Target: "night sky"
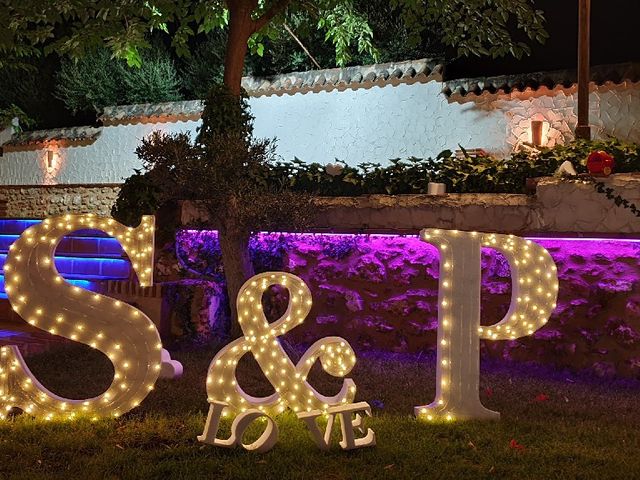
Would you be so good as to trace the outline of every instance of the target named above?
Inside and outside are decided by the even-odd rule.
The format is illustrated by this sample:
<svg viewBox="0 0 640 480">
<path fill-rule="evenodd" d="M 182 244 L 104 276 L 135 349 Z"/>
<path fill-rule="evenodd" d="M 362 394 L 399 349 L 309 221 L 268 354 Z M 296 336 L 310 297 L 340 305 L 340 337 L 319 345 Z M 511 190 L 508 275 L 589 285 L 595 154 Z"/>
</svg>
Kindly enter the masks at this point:
<svg viewBox="0 0 640 480">
<path fill-rule="evenodd" d="M 447 78 L 454 78 L 499 75 L 549 70 L 575 69 L 577 64 L 578 6 L 578 0 L 536 0 L 536 7 L 544 10 L 547 21 L 546 28 L 550 36 L 545 45 L 535 44 L 531 56 L 518 60 L 510 57 L 496 60 L 475 57 L 458 60 L 447 67 Z M 610 64 L 634 61 L 640 61 L 640 0 L 592 0 L 591 61 L 592 65 Z"/>
</svg>

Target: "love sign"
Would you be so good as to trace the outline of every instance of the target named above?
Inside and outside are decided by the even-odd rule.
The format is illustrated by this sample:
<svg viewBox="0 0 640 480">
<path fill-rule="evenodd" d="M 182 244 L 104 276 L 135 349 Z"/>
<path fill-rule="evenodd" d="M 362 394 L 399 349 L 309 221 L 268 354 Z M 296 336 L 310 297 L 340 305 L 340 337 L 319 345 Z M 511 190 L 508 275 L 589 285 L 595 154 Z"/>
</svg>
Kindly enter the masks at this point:
<svg viewBox="0 0 640 480">
<path fill-rule="evenodd" d="M 345 380 L 339 393 L 331 398 L 319 394 L 307 381 L 307 375 L 317 359 L 325 371 L 333 376 L 342 377 L 349 373 L 355 364 L 356 358 L 352 348 L 345 340 L 339 337 L 330 337 L 319 340 L 310 347 L 295 366 L 278 341 L 277 337 L 286 333 L 294 327 L 303 323 L 311 308 L 312 301 L 308 286 L 297 276 L 287 273 L 264 273 L 255 276 L 243 285 L 239 293 L 237 303 L 239 323 L 245 336 L 224 347 L 212 360 L 207 378 L 207 392 L 210 400 L 224 401 L 236 414 L 252 407 L 273 414 L 280 413 L 288 407 L 295 412 L 303 411 L 324 410 L 341 403 L 351 403 L 355 397 L 356 387 L 351 379 Z M 236 381 L 235 371 L 239 358 L 250 352 L 276 391 L 268 397 L 256 398 L 245 393 Z M 279 285 L 288 289 L 290 296 L 288 307 L 282 316 L 274 322 L 269 323 L 262 309 L 262 296 L 272 285 Z"/>
<path fill-rule="evenodd" d="M 145 216 L 137 228 L 126 227 L 112 219 L 88 214 L 53 217 L 27 229 L 11 247 L 5 265 L 5 290 L 13 309 L 34 327 L 90 346 L 105 353 L 114 365 L 115 376 L 110 387 L 98 397 L 82 400 L 61 399 L 41 385 L 28 368 L 16 346 L 0 347 L 0 419 L 15 406 L 34 416 L 46 419 L 72 419 L 81 414 L 94 418 L 121 415 L 138 405 L 150 392 L 159 376 L 174 377 L 182 373 L 182 366 L 163 349 L 156 326 L 143 312 L 122 302 L 69 284 L 57 272 L 52 256 L 62 237 L 76 230 L 97 229 L 117 238 L 130 260 L 142 286 L 153 284 L 154 216 Z M 371 407 L 365 402 L 354 403 L 357 385 L 350 379 L 344 379 L 339 393 L 327 397 L 316 390 L 306 378 L 317 360 L 327 374 L 345 378 L 355 365 L 356 355 L 347 341 L 337 336 L 318 339 L 295 364 L 280 344 L 279 337 L 304 322 L 311 309 L 312 295 L 302 279 L 287 272 L 268 272 L 254 276 L 243 285 L 237 299 L 238 320 L 244 335 L 222 349 L 211 361 L 205 384 L 210 408 L 201 442 L 225 448 L 240 447 L 259 452 L 269 451 L 278 440 L 278 427 L 273 417 L 289 408 L 309 429 L 312 439 L 321 450 L 330 448 L 331 432 L 338 419 L 343 434 L 339 446 L 345 450 L 375 445 L 376 434 L 364 425 L 364 418 L 371 415 Z M 547 322 L 556 305 L 558 289 L 557 268 L 546 249 L 516 236 L 450 230 L 424 229 L 419 238 L 437 247 L 440 255 L 436 397 L 432 403 L 414 408 L 415 415 L 426 420 L 497 419 L 500 413 L 486 409 L 479 400 L 479 342 L 519 338 L 533 333 Z M 512 299 L 506 316 L 490 326 L 480 326 L 481 248 L 496 249 L 508 259 L 512 278 Z M 236 377 L 237 364 L 244 355 L 252 355 L 276 392 L 266 397 L 253 397 L 243 390 Z M 289 302 L 284 315 L 269 324 L 262 309 L 262 295 L 274 285 L 288 290 Z M 251 444 L 243 444 L 242 437 L 251 424 L 261 419 L 266 424 L 260 437 Z M 221 417 L 234 416 L 229 438 L 217 438 Z M 318 423 L 320 417 L 328 419 L 323 432 Z"/>
</svg>

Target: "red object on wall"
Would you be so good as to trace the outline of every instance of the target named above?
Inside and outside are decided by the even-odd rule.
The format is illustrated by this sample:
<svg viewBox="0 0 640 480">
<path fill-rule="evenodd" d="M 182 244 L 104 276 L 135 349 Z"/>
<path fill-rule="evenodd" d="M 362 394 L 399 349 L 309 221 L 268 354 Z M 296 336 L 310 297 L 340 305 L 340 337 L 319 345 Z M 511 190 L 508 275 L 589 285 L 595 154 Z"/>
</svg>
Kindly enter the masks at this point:
<svg viewBox="0 0 640 480">
<path fill-rule="evenodd" d="M 604 177 L 608 176 L 613 172 L 614 164 L 614 158 L 606 152 L 602 151 L 594 151 L 589 156 L 587 160 L 587 168 L 589 173 L 594 176 Z"/>
</svg>

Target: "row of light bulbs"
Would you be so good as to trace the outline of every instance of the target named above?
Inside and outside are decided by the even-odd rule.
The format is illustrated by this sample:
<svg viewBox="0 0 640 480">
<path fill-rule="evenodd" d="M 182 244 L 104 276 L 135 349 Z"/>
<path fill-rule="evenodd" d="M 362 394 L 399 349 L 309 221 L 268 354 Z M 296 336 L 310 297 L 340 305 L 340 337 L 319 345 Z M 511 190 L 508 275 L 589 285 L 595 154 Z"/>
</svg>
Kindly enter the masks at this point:
<svg viewBox="0 0 640 480">
<path fill-rule="evenodd" d="M 455 238 L 464 238 L 476 240 L 470 244 L 497 250 L 504 255 L 511 268 L 512 284 L 512 299 L 509 310 L 502 320 L 489 327 L 477 326 L 478 337 L 487 340 L 511 340 L 532 334 L 547 323 L 549 317 L 556 306 L 558 290 L 557 267 L 546 249 L 535 243 L 512 235 L 491 234 L 453 230 L 426 229 L 421 232 L 421 239 L 436 246 L 440 254 L 439 305 L 438 366 L 437 364 L 439 382 L 435 401 L 428 407 L 419 408 L 417 414 L 430 421 L 441 419 L 451 421 L 455 419 L 455 414 L 447 404 L 450 388 L 462 388 L 451 384 L 450 370 L 452 366 L 451 333 L 454 322 L 474 321 L 468 318 L 454 318 L 452 314 L 452 304 L 460 300 L 451 296 L 454 288 L 453 279 L 454 269 L 472 268 L 479 269 L 479 265 L 468 265 L 460 264 L 463 260 L 456 258 L 452 243 Z M 476 315 L 479 321 L 479 309 Z M 467 312 L 471 315 L 475 312 Z"/>
<path fill-rule="evenodd" d="M 266 413 L 277 414 L 289 407 L 295 412 L 327 411 L 332 406 L 353 402 L 356 389 L 352 380 L 346 378 L 340 392 L 332 397 L 326 397 L 317 392 L 307 381 L 308 372 L 318 359 L 326 372 L 337 377 L 343 377 L 349 373 L 355 364 L 356 358 L 352 348 L 344 339 L 337 337 L 324 338 L 313 344 L 295 366 L 276 338 L 303 323 L 311 308 L 312 300 L 308 286 L 298 277 L 288 273 L 267 272 L 255 276 L 244 284 L 239 293 L 237 301 L 238 318 L 244 337 L 233 342 L 220 351 L 213 359 L 207 377 L 207 389 L 209 402 L 219 401 L 227 403 L 229 411 L 240 413 L 252 408 L 256 408 Z M 238 384 L 235 373 L 239 359 L 247 353 L 252 354 L 276 392 L 272 395 L 258 398 L 248 395 Z M 285 312 L 280 318 L 270 324 L 266 318 L 261 304 L 263 293 L 276 284 L 289 290 L 289 303 Z"/>
<path fill-rule="evenodd" d="M 96 419 L 103 416 L 117 417 L 138 405 L 153 388 L 162 368 L 162 345 L 155 325 L 143 312 L 123 302 L 70 285 L 58 274 L 53 260 L 56 247 L 65 235 L 77 230 L 88 229 L 100 230 L 117 239 L 128 256 L 142 286 L 150 286 L 153 282 L 154 222 L 153 216 L 145 216 L 137 228 L 127 227 L 110 218 L 98 217 L 92 214 L 67 215 L 45 219 L 42 223 L 29 227 L 10 248 L 4 267 L 6 292 L 13 309 L 34 327 L 90 346 L 103 352 L 113 363 L 115 372 L 113 382 L 103 394 L 89 400 L 71 400 L 58 397 L 40 384 L 27 367 L 17 347 L 1 347 L 0 352 L 0 380 L 0 419 L 15 406 L 28 413 L 50 420 L 58 418 L 73 419 L 80 414 Z"/>
<path fill-rule="evenodd" d="M 112 219 L 104 219 L 88 214 L 52 218 L 30 228 L 12 245 L 5 265 L 6 291 L 14 310 L 38 328 L 91 346 L 105 353 L 115 366 L 114 381 L 107 391 L 94 399 L 83 401 L 61 399 L 42 387 L 32 375 L 16 347 L 1 347 L 0 419 L 5 417 L 3 412 L 17 406 L 46 418 L 75 418 L 78 413 L 117 416 L 138 405 L 153 387 L 160 371 L 162 346 L 155 326 L 142 312 L 122 302 L 69 285 L 57 273 L 53 260 L 56 245 L 68 232 L 85 228 L 102 230 L 118 239 L 130 259 L 143 287 L 152 284 L 154 217 L 144 217 L 138 228 L 125 227 Z M 327 411 L 331 406 L 353 402 L 356 386 L 349 378 L 344 381 L 341 391 L 333 397 L 322 396 L 307 381 L 308 372 L 318 359 L 324 370 L 336 377 L 345 377 L 355 365 L 356 357 L 350 345 L 340 337 L 327 337 L 316 342 L 295 366 L 276 338 L 303 322 L 311 309 L 312 301 L 308 286 L 293 274 L 268 272 L 254 277 L 243 286 L 237 299 L 238 317 L 244 336 L 221 350 L 212 361 L 207 377 L 208 400 L 228 403 L 230 411 L 243 412 L 254 407 L 266 413 L 279 413 L 289 406 L 294 412 Z M 523 243 L 518 237 L 474 232 L 442 231 L 435 229 L 422 231 L 422 239 L 430 243 L 436 238 L 441 257 L 440 297 L 439 304 L 442 334 L 438 338 L 440 383 L 435 404 L 441 407 L 438 415 L 427 409 L 419 411 L 428 419 L 441 418 L 454 421 L 455 415 L 446 410 L 445 397 L 451 381 L 447 371 L 451 366 L 450 333 L 453 322 L 465 321 L 451 316 L 451 305 L 457 300 L 450 295 L 453 288 L 452 272 L 458 265 L 447 236 L 442 234 L 466 235 L 479 240 L 482 246 L 496 249 L 505 255 L 518 282 L 513 284 L 514 301 L 504 319 L 490 327 L 478 327 L 478 337 L 486 339 L 513 339 L 530 334 L 545 324 L 555 305 L 558 288 L 556 267 L 545 249 L 530 241 Z M 252 354 L 275 389 L 274 395 L 258 398 L 248 395 L 238 384 L 235 373 L 239 359 L 247 353 Z M 262 308 L 262 294 L 274 284 L 288 289 L 290 297 L 287 309 L 280 319 L 269 325 Z M 48 304 L 29 302 L 30 298 L 44 299 Z"/>
</svg>

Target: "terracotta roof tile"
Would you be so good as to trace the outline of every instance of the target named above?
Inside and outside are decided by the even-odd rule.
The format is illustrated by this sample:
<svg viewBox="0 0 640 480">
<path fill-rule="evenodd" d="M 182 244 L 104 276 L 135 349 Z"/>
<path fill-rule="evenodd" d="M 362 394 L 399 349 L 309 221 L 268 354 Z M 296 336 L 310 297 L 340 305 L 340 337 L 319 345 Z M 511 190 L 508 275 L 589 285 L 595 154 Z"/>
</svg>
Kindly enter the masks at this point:
<svg viewBox="0 0 640 480">
<path fill-rule="evenodd" d="M 521 74 L 474 78 L 452 79 L 445 80 L 443 87 L 443 93 L 448 96 L 455 96 L 480 95 L 486 92 L 491 93 L 509 93 L 517 91 L 522 92 L 528 88 L 535 90 L 545 87 L 551 90 L 558 87 L 565 88 L 571 88 L 577 81 L 577 75 L 576 70 L 561 70 L 549 72 L 538 72 Z M 626 81 L 635 82 L 640 82 L 640 63 L 626 63 L 622 64 L 592 66 L 591 75 L 592 82 L 599 86 L 609 82 L 620 84 Z"/>
<path fill-rule="evenodd" d="M 101 135 L 101 128 L 82 126 L 80 127 L 63 128 L 55 129 L 24 132 L 14 136 L 2 146 L 6 150 L 19 149 L 31 146 L 38 146 L 50 143 L 54 143 L 60 146 L 75 146 L 91 144 Z"/>
<path fill-rule="evenodd" d="M 368 88 L 390 84 L 423 82 L 442 79 L 443 66 L 427 59 L 417 60 L 373 65 L 289 73 L 268 77 L 243 77 L 243 86 L 250 96 L 257 97 L 264 96 L 303 93 L 333 90 Z M 155 104 L 147 104 L 106 107 L 99 119 L 106 125 L 111 125 L 144 121 L 153 122 L 160 120 L 168 121 L 198 119 L 202 111 L 202 101 L 183 101 Z"/>
<path fill-rule="evenodd" d="M 203 102 L 199 100 L 188 101 L 170 102 L 151 104 L 126 105 L 105 107 L 102 114 L 98 119 L 105 125 L 110 125 L 128 123 L 139 123 L 140 118 L 155 122 L 161 119 L 165 121 L 186 120 L 192 119 L 197 120 L 201 115 L 203 108 Z"/>
</svg>

